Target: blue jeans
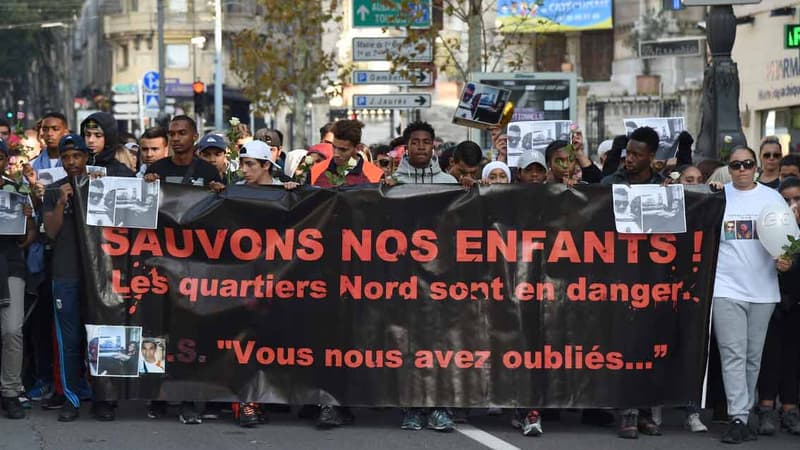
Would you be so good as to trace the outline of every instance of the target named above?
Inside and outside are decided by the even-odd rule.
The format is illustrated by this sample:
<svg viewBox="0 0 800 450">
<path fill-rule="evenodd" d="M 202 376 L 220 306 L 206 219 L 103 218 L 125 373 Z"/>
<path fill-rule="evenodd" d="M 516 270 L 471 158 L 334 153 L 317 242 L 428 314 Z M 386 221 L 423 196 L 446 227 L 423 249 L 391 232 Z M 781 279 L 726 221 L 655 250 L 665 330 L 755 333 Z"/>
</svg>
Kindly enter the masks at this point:
<svg viewBox="0 0 800 450">
<path fill-rule="evenodd" d="M 82 366 L 81 355 L 82 328 L 80 310 L 80 303 L 81 281 L 77 279 L 53 279 L 53 297 L 55 312 L 55 320 L 61 376 L 64 393 L 68 401 L 78 408 L 80 404 L 78 390 L 79 380 Z"/>
</svg>

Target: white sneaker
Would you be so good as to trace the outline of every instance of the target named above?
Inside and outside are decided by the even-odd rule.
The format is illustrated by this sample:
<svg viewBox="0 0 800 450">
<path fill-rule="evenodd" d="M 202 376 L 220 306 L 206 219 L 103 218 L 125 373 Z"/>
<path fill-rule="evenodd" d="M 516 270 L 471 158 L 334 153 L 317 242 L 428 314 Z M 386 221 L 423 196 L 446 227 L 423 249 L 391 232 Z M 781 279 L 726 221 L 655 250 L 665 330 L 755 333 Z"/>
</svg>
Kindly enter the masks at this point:
<svg viewBox="0 0 800 450">
<path fill-rule="evenodd" d="M 699 417 L 699 413 L 692 413 L 687 417 L 685 422 L 684 427 L 692 432 L 707 432 L 708 430 L 706 426 L 702 422 Z"/>
</svg>

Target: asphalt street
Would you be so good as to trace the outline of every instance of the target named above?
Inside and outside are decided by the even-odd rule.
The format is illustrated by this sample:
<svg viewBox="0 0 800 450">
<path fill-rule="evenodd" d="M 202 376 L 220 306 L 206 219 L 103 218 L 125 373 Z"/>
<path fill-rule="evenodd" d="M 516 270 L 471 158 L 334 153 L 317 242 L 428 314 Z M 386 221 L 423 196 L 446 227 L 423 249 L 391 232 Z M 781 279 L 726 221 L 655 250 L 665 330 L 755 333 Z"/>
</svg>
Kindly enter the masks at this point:
<svg viewBox="0 0 800 450">
<path fill-rule="evenodd" d="M 183 425 L 174 417 L 152 420 L 146 419 L 144 402 L 128 401 L 119 405 L 117 421 L 100 423 L 91 417 L 88 405 L 84 405 L 79 420 L 71 423 L 57 422 L 57 411 L 44 411 L 36 403 L 23 421 L 0 418 L 0 449 L 19 450 L 150 449 L 298 449 L 430 449 L 475 450 L 488 448 L 500 450 L 525 449 L 662 449 L 666 450 L 731 448 L 718 441 L 726 426 L 710 423 L 710 410 L 703 413 L 704 422 L 711 427 L 710 432 L 693 434 L 682 428 L 683 413 L 678 410 L 664 411 L 663 435 L 657 437 L 641 436 L 636 440 L 623 440 L 616 437 L 615 428 L 581 425 L 578 412 L 565 412 L 559 421 L 543 421 L 544 436 L 536 438 L 523 436 L 509 425 L 509 415 L 489 416 L 479 411 L 472 411 L 467 424 L 460 424 L 454 433 L 438 433 L 430 430 L 406 431 L 399 428 L 400 412 L 393 409 L 355 409 L 356 421 L 354 425 L 332 430 L 316 430 L 311 422 L 298 419 L 295 413 L 271 413 L 269 423 L 250 430 L 235 426 L 230 415 L 224 415 L 218 420 L 207 420 L 201 425 Z M 738 448 L 769 449 L 800 449 L 800 437 L 780 433 L 772 437 L 761 437 L 758 441 L 741 444 Z"/>
</svg>

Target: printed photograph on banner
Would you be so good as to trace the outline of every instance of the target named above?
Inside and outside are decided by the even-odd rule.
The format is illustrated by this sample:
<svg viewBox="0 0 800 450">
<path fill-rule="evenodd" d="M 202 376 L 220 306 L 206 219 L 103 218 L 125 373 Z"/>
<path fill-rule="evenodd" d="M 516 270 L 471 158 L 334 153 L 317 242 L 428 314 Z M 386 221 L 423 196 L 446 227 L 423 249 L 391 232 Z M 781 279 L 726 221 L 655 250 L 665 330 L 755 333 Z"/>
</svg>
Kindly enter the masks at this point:
<svg viewBox="0 0 800 450">
<path fill-rule="evenodd" d="M 98 376 L 97 367 L 98 369 L 99 349 L 99 337 L 98 333 L 100 326 L 87 324 L 85 326 L 87 341 L 87 350 L 86 352 L 88 365 L 91 376 Z"/>
<path fill-rule="evenodd" d="M 523 121 L 521 122 L 511 122 L 507 127 L 508 143 L 507 153 L 508 159 L 508 165 L 511 167 L 516 167 L 520 156 L 523 152 L 534 150 L 544 154 L 547 147 L 551 142 L 559 139 L 568 140 L 570 132 L 569 128 L 571 121 Z"/>
<path fill-rule="evenodd" d="M 89 181 L 86 224 L 90 225 L 108 227 L 114 226 L 115 193 L 111 188 L 106 178 L 98 178 Z"/>
<path fill-rule="evenodd" d="M 104 176 L 107 174 L 107 170 L 105 167 L 99 166 L 95 166 L 87 165 L 86 168 L 87 173 L 90 177 L 93 174 L 99 174 L 100 176 Z"/>
<path fill-rule="evenodd" d="M 674 157 L 677 151 L 677 139 L 679 134 L 685 130 L 685 118 L 681 117 L 659 118 L 654 118 L 627 118 L 623 120 L 626 130 L 626 135 L 629 136 L 637 128 L 646 126 L 655 130 L 659 136 L 659 147 L 656 153 L 655 160 L 667 160 Z"/>
<path fill-rule="evenodd" d="M 4 191 L 0 191 L 0 235 L 25 235 L 27 220 L 23 212 L 23 206 L 29 203 L 27 196 L 14 192 Z"/>
<path fill-rule="evenodd" d="M 483 129 L 490 128 L 498 125 L 502 118 L 505 106 L 509 99 L 511 92 L 509 90 L 473 82 L 468 82 L 462 90 L 460 97 L 459 104 L 453 118 L 453 123 L 464 126 Z"/>
<path fill-rule="evenodd" d="M 133 326 L 111 326 L 101 325 L 95 327 L 95 333 L 94 337 L 97 341 L 97 363 L 96 376 L 121 377 L 139 377 L 138 365 L 140 361 L 142 328 Z M 90 350 L 93 342 L 89 340 Z"/>
<path fill-rule="evenodd" d="M 166 339 L 161 337 L 143 337 L 142 340 L 140 357 L 139 362 L 139 374 L 161 374 L 165 373 L 166 363 Z"/>
<path fill-rule="evenodd" d="M 684 190 L 682 185 L 661 186 L 657 185 L 613 185 L 612 192 L 616 230 L 620 233 L 643 233 L 647 234 L 668 233 L 686 233 L 685 203 Z"/>
<path fill-rule="evenodd" d="M 147 182 L 139 178 L 111 177 L 104 177 L 90 181 L 88 195 L 87 224 L 95 226 L 153 229 L 157 228 L 160 185 L 159 181 Z"/>
<path fill-rule="evenodd" d="M 665 186 L 645 185 L 632 186 L 632 192 L 641 198 L 642 226 L 644 233 L 686 233 L 686 227 L 684 189 L 683 184 Z"/>
<path fill-rule="evenodd" d="M 612 193 L 614 209 L 615 226 L 618 233 L 642 233 L 642 225 L 641 198 L 631 196 L 630 187 L 626 185 L 618 185 L 614 184 L 612 188 Z"/>
<path fill-rule="evenodd" d="M 37 181 L 46 186 L 55 182 L 67 176 L 66 171 L 61 167 L 56 167 L 54 168 L 40 169 L 37 173 Z"/>
</svg>

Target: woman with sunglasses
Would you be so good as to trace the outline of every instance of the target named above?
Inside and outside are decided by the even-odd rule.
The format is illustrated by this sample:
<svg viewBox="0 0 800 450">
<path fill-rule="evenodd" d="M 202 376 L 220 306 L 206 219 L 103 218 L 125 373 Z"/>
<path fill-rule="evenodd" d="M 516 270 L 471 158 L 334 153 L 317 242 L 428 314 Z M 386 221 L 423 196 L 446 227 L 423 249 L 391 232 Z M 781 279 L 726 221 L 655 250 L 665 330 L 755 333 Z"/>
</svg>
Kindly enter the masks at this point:
<svg viewBox="0 0 800 450">
<path fill-rule="evenodd" d="M 779 175 L 780 171 L 779 163 L 782 157 L 782 149 L 781 144 L 778 138 L 774 136 L 768 136 L 763 139 L 760 145 L 760 152 L 761 172 L 758 178 L 760 183 L 774 189 L 778 188 L 780 181 Z"/>
<path fill-rule="evenodd" d="M 756 439 L 755 435 L 748 427 L 748 414 L 755 402 L 755 391 L 759 373 L 763 348 L 771 315 L 780 298 L 778 283 L 778 272 L 785 272 L 791 268 L 792 260 L 780 258 L 776 262 L 758 241 L 755 226 L 761 210 L 765 205 L 784 202 L 782 196 L 776 191 L 754 181 L 756 166 L 756 154 L 750 148 L 741 146 L 734 149 L 729 157 L 728 166 L 732 181 L 724 186 L 726 203 L 723 224 L 733 222 L 738 225 L 746 225 L 751 232 L 746 234 L 737 233 L 732 240 L 730 233 L 721 233 L 712 305 L 713 326 L 719 349 L 730 424 L 722 439 L 724 443 L 738 443 Z"/>
</svg>

